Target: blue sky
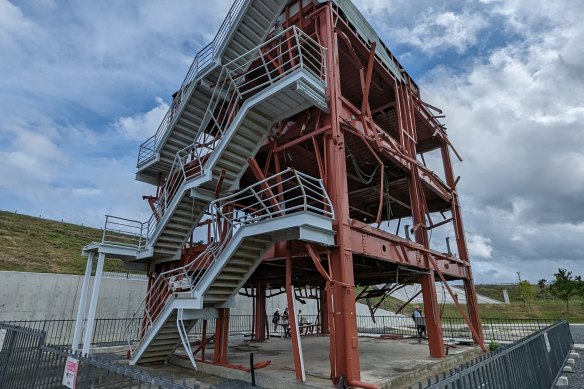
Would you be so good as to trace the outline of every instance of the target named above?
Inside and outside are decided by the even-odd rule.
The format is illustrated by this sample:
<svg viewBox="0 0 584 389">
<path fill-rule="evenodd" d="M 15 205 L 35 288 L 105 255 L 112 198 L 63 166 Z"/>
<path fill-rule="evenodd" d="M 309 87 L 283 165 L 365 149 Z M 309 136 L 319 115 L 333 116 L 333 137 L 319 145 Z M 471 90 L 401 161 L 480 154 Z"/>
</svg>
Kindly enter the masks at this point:
<svg viewBox="0 0 584 389">
<path fill-rule="evenodd" d="M 527 279 L 550 278 L 559 265 L 584 274 L 584 156 L 583 152 L 584 86 L 584 30 L 584 4 L 564 0 L 551 3 L 543 0 L 415 1 L 370 0 L 355 2 L 420 86 L 425 100 L 444 109 L 450 138 L 465 159 L 454 167 L 462 179 L 459 185 L 468 240 L 478 281 L 513 282 L 517 270 Z M 175 1 L 170 5 L 160 1 L 0 1 L 0 140 L 0 209 L 101 227 L 105 213 L 145 220 L 150 212 L 140 196 L 154 192 L 152 187 L 134 181 L 137 146 L 155 131 L 168 106 L 169 97 L 181 82 L 196 51 L 212 39 L 231 2 Z"/>
</svg>

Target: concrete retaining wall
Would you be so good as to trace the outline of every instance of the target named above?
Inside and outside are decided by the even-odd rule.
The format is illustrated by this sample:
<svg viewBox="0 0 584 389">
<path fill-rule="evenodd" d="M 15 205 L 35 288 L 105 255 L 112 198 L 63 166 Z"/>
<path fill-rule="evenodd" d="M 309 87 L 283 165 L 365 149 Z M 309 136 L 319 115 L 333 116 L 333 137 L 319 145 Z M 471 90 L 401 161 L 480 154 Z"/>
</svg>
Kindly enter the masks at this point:
<svg viewBox="0 0 584 389">
<path fill-rule="evenodd" d="M 84 276 L 44 273 L 28 273 L 22 272 L 0 271 L 0 321 L 11 320 L 75 319 Z M 146 292 L 147 281 L 143 279 L 126 279 L 104 276 L 101 284 L 99 301 L 96 314 L 96 318 L 128 318 L 132 316 L 136 308 L 142 300 Z M 251 315 L 253 311 L 252 299 L 237 294 L 234 306 L 231 311 L 231 315 Z M 287 304 L 286 294 L 281 294 L 267 300 L 266 305 L 267 313 L 270 317 L 278 306 L 283 314 Z M 305 305 L 296 300 L 296 310 L 302 310 L 302 315 L 317 315 L 317 305 L 315 300 L 307 299 Z M 362 304 L 357 304 L 357 315 L 370 315 L 367 307 Z M 379 309 L 377 315 L 391 315 L 393 313 Z"/>
<path fill-rule="evenodd" d="M 4 271 L 0 271 L 0 321 L 9 320 L 75 319 L 83 280 L 83 276 L 43 273 L 31 273 Z M 147 283 L 145 280 L 137 280 L 103 277 L 101 284 L 100 297 L 96 314 L 96 318 L 127 318 L 131 316 L 145 295 Z"/>
</svg>

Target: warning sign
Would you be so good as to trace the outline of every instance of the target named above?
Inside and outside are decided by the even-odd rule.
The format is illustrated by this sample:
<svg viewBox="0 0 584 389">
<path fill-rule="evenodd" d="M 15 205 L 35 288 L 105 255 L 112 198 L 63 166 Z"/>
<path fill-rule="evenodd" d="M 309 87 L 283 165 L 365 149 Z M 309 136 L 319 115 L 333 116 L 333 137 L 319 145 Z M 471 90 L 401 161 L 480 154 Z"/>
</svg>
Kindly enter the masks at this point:
<svg viewBox="0 0 584 389">
<path fill-rule="evenodd" d="M 66 362 L 64 374 L 63 379 L 63 385 L 71 389 L 75 389 L 76 385 L 76 380 L 79 364 L 79 362 L 76 358 L 68 357 Z"/>
</svg>

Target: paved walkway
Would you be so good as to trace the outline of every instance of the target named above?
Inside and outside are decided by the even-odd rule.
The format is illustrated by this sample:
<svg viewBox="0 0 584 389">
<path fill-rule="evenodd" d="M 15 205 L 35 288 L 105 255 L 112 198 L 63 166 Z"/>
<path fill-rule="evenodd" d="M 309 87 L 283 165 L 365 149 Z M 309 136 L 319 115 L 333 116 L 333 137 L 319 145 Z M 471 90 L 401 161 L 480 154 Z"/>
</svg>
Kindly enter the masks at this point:
<svg viewBox="0 0 584 389">
<path fill-rule="evenodd" d="M 575 365 L 572 365 L 573 369 L 573 373 L 564 373 L 568 379 L 569 386 L 564 388 L 575 389 L 580 389 L 584 388 L 584 351 L 577 351 L 581 356 L 575 360 Z M 570 328 L 572 335 L 573 340 L 575 344 L 584 344 L 584 324 L 580 325 L 571 325 Z"/>
</svg>

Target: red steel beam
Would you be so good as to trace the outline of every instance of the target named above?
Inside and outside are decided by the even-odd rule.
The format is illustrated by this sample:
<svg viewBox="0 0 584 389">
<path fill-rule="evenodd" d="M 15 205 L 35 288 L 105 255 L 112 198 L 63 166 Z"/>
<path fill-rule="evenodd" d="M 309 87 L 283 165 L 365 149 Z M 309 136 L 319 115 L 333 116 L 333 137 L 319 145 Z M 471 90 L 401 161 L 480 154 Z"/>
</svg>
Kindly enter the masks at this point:
<svg viewBox="0 0 584 389">
<path fill-rule="evenodd" d="M 464 284 L 467 303 L 467 308 L 472 325 L 480 336 L 474 341 L 481 344 L 484 343 L 482 327 L 474 283 L 471 270 L 463 223 L 456 188 L 457 179 L 454 178 L 454 174 L 449 154 L 449 150 L 447 144 L 442 144 L 441 149 L 442 157 L 446 180 L 449 186 L 453 188 L 452 193 L 451 209 L 454 229 L 459 257 L 469 265 L 468 270 L 468 277 L 464 280 Z"/>
</svg>

